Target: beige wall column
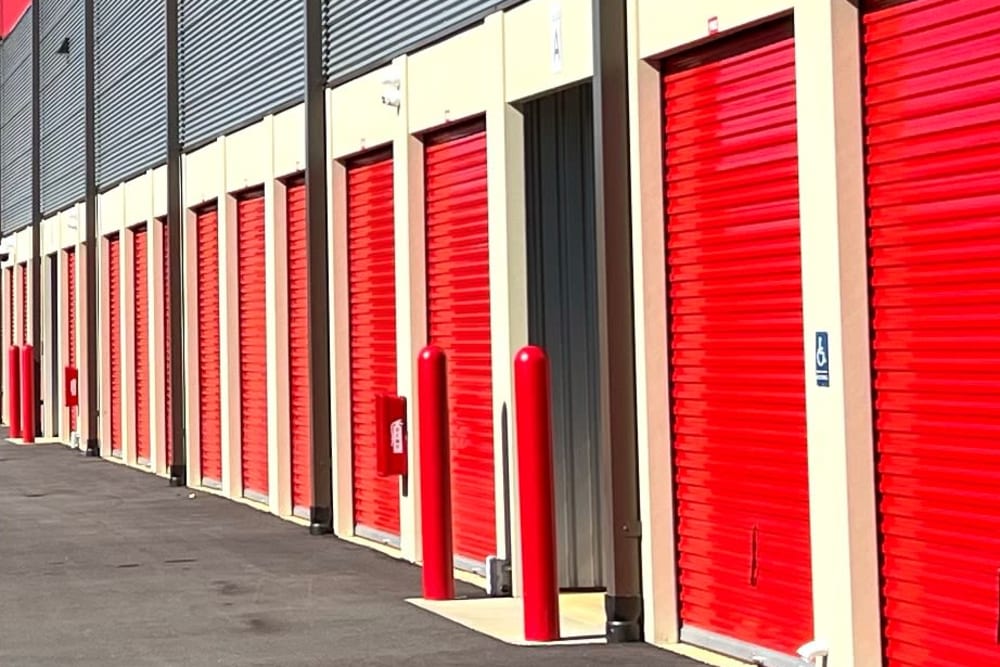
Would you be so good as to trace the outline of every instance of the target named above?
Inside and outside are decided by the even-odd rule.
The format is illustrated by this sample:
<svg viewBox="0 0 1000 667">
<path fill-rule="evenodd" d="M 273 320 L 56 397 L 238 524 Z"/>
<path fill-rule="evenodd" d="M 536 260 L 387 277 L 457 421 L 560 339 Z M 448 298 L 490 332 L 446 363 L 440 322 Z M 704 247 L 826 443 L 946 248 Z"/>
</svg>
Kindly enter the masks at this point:
<svg viewBox="0 0 1000 667">
<path fill-rule="evenodd" d="M 489 87 L 486 112 L 488 175 L 488 190 L 493 405 L 497 556 L 515 561 L 519 557 L 517 488 L 512 373 L 514 353 L 528 342 L 527 302 L 527 274 L 524 184 L 524 134 L 522 113 L 507 102 L 506 95 L 504 17 L 502 13 L 495 13 L 487 17 L 485 24 L 489 43 L 486 78 L 495 83 Z M 505 452 L 503 432 L 506 413 L 507 452 Z M 510 554 L 506 543 L 507 530 L 511 536 Z M 515 578 L 519 578 L 519 567 L 514 567 Z M 505 477 L 510 481 L 505 489 Z"/>
<path fill-rule="evenodd" d="M 354 535 L 350 375 L 349 285 L 347 235 L 347 171 L 343 162 L 331 160 L 328 164 L 329 176 L 328 231 L 330 295 L 331 395 L 333 402 L 331 411 L 333 439 L 331 469 L 334 534 L 343 537 Z"/>
<path fill-rule="evenodd" d="M 58 329 L 59 335 L 57 340 L 59 365 L 58 372 L 58 385 L 57 389 L 58 411 L 57 415 L 59 436 L 60 441 L 64 443 L 71 443 L 69 415 L 70 408 L 65 407 L 66 399 L 64 380 L 64 368 L 68 366 L 70 349 L 69 342 L 69 302 L 68 298 L 69 282 L 72 278 L 68 272 L 67 249 L 58 250 L 56 255 L 57 267 L 57 276 L 60 296 L 58 310 L 59 325 Z"/>
<path fill-rule="evenodd" d="M 50 277 L 52 259 L 45 253 L 43 249 L 40 265 L 41 308 L 40 312 L 41 326 L 41 350 L 36 351 L 36 356 L 40 362 L 40 376 L 37 391 L 42 403 L 41 430 L 38 437 L 50 437 L 54 432 L 53 404 L 50 396 L 51 386 L 51 374 L 54 361 L 50 350 L 55 349 L 55 342 L 52 338 L 54 332 L 51 322 L 51 311 L 53 300 Z"/>
<path fill-rule="evenodd" d="M 109 294 L 107 287 L 109 283 L 109 240 L 105 235 L 99 235 L 96 240 L 100 252 L 96 274 L 98 279 L 97 291 L 98 305 L 98 356 L 100 367 L 98 374 L 98 390 L 99 394 L 98 413 L 98 425 L 100 437 L 100 452 L 102 457 L 109 458 L 112 454 L 110 411 L 110 361 L 108 352 Z"/>
<path fill-rule="evenodd" d="M 274 131 L 274 117 L 268 117 L 264 123 L 268 141 L 264 151 L 265 237 L 266 309 L 267 313 L 266 352 L 267 357 L 268 475 L 268 504 L 271 512 L 284 517 L 292 513 L 291 488 L 289 404 L 288 327 L 287 231 L 285 186 L 274 178 L 275 166 L 274 145 L 279 140 Z"/>
<path fill-rule="evenodd" d="M 240 402 L 238 294 L 239 282 L 237 261 L 239 237 L 236 200 L 227 193 L 224 184 L 218 200 L 219 239 L 220 309 L 220 371 L 221 443 L 222 491 L 227 496 L 237 498 L 243 496 L 242 481 Z M 225 138 L 219 138 L 221 162 L 224 166 L 227 160 Z"/>
<path fill-rule="evenodd" d="M 656 643 L 674 643 L 678 641 L 677 575 L 675 567 L 674 486 L 673 482 L 669 404 L 669 356 L 667 344 L 667 326 L 663 181 L 661 158 L 662 133 L 660 76 L 657 65 L 641 59 L 639 49 L 639 2 L 628 0 L 629 104 L 634 273 L 637 429 L 640 501 L 643 537 L 642 541 L 644 628 L 646 639 Z"/>
<path fill-rule="evenodd" d="M 812 555 L 816 638 L 829 642 L 831 665 L 867 665 L 880 663 L 880 634 L 869 349 L 869 329 L 864 196 L 860 65 L 857 11 L 848 0 L 820 0 L 797 3 L 795 18 L 801 224 Z M 820 330 L 829 333 L 829 387 L 818 387 L 815 369 L 816 335 Z"/>
<path fill-rule="evenodd" d="M 137 450 L 136 441 L 137 425 L 135 405 L 135 338 L 134 334 L 136 317 L 134 296 L 134 256 L 135 228 L 123 228 L 120 234 L 120 274 L 120 301 L 119 305 L 120 313 L 121 387 L 120 406 L 123 458 L 126 463 L 133 466 L 137 464 Z"/>
<path fill-rule="evenodd" d="M 200 461 L 200 386 L 198 360 L 199 320 L 197 222 L 197 215 L 189 208 L 185 207 L 183 218 L 185 226 L 182 246 L 184 250 L 184 268 L 182 275 L 184 294 L 184 357 L 186 386 L 184 394 L 185 398 L 185 436 L 187 475 L 187 486 L 196 487 L 202 485 L 202 477 Z M 179 445 L 180 438 L 178 433 L 176 441 Z"/>
<path fill-rule="evenodd" d="M 400 107 L 392 144 L 394 177 L 394 231 L 397 344 L 397 393 L 407 398 L 408 446 L 408 470 L 406 494 L 400 496 L 401 548 L 403 557 L 412 562 L 422 561 L 420 505 L 418 407 L 416 376 L 417 356 L 427 340 L 423 179 L 424 175 L 423 143 L 409 133 L 407 69 L 409 59 L 403 55 L 392 66 L 400 78 Z"/>
</svg>

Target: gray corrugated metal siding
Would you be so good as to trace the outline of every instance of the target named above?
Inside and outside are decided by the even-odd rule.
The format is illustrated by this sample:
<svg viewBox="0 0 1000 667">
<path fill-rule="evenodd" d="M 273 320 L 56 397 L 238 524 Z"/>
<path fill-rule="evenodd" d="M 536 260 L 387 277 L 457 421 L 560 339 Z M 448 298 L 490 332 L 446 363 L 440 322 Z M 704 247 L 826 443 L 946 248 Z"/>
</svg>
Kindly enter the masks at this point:
<svg viewBox="0 0 1000 667">
<path fill-rule="evenodd" d="M 0 218 L 4 235 L 31 225 L 31 41 L 33 9 L 29 8 L 18 24 L 2 43 L 2 61 L 0 65 L 0 86 L 3 92 L 0 101 L 0 171 L 3 175 L 0 181 Z"/>
<path fill-rule="evenodd" d="M 237 3 L 226 0 L 179 0 L 180 97 L 181 105 L 181 141 L 185 148 L 212 138 L 282 107 L 302 99 L 304 92 L 304 10 L 301 0 L 253 0 Z"/>
<path fill-rule="evenodd" d="M 388 62 L 395 57 L 469 27 L 493 11 L 519 4 L 518 0 L 324 0 L 324 66 L 328 81 L 341 81 Z"/>
<path fill-rule="evenodd" d="M 40 16 L 40 68 L 41 80 L 40 103 L 41 138 L 41 206 L 43 215 L 49 215 L 82 198 L 85 190 L 84 81 L 84 24 L 83 0 L 38 0 Z M 66 38 L 69 38 L 69 56 L 57 53 Z"/>
<path fill-rule="evenodd" d="M 95 106 L 97 182 L 99 187 L 111 186 L 125 178 L 163 162 L 166 157 L 166 14 L 164 0 L 97 0 L 95 6 Z"/>
<path fill-rule="evenodd" d="M 529 341 L 546 349 L 551 363 L 552 422 L 555 475 L 560 586 L 571 588 L 597 588 L 603 585 L 603 565 L 600 490 L 600 457 L 597 288 L 597 263 L 591 85 L 585 84 L 536 100 L 525 106 L 525 170 L 529 298 Z"/>
</svg>

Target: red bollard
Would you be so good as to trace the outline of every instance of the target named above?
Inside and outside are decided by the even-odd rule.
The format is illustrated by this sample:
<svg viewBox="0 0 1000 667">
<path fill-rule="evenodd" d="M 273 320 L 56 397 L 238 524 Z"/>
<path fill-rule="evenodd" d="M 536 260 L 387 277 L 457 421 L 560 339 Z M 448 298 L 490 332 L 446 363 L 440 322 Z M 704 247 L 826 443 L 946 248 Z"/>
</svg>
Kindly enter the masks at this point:
<svg viewBox="0 0 1000 667">
<path fill-rule="evenodd" d="M 446 361 L 444 353 L 439 347 L 430 345 L 421 350 L 418 359 L 418 387 L 421 508 L 423 562 L 423 598 L 430 600 L 451 600 L 455 595 L 452 535 L 449 424 L 446 376 Z"/>
<path fill-rule="evenodd" d="M 21 428 L 22 441 L 26 444 L 35 443 L 35 399 L 33 345 L 23 345 L 21 349 Z"/>
<path fill-rule="evenodd" d="M 14 345 L 9 348 L 8 355 L 8 388 L 9 438 L 20 438 L 21 434 L 20 379 L 20 350 Z"/>
<path fill-rule="evenodd" d="M 552 442 L 550 375 L 548 359 L 542 348 L 527 345 L 516 354 L 514 365 L 515 399 L 523 586 L 524 624 L 525 638 L 529 641 L 554 641 L 560 638 L 559 598 Z"/>
</svg>

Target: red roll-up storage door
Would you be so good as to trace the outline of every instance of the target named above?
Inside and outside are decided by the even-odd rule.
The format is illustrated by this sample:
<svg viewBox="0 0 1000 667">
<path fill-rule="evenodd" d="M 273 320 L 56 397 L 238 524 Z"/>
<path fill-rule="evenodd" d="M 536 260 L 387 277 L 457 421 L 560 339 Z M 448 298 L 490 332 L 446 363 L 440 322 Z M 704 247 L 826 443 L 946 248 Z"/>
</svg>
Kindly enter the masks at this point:
<svg viewBox="0 0 1000 667">
<path fill-rule="evenodd" d="M 375 538 L 399 536 L 399 483 L 396 477 L 378 477 L 376 464 L 375 396 L 380 393 L 396 394 L 396 346 L 393 169 L 392 156 L 384 156 L 373 161 L 353 165 L 347 172 L 348 194 L 348 237 L 349 259 L 353 485 L 354 520 L 359 534 Z"/>
<path fill-rule="evenodd" d="M 221 436 L 220 351 L 219 254 L 217 209 L 213 208 L 200 210 L 197 216 L 198 271 L 198 351 L 199 407 L 200 413 L 199 430 L 201 475 L 203 484 L 217 486 L 221 483 Z"/>
<path fill-rule="evenodd" d="M 166 464 L 169 468 L 173 459 L 173 444 L 172 393 L 172 383 L 171 372 L 172 354 L 171 343 L 172 339 L 170 309 L 170 259 L 168 229 L 165 222 L 161 222 L 162 272 L 161 276 L 163 301 L 163 338 L 164 342 L 163 355 L 164 381 L 164 395 L 163 402 L 165 418 L 165 441 Z"/>
<path fill-rule="evenodd" d="M 683 639 L 748 659 L 763 649 L 787 656 L 813 637 L 798 197 L 794 48 L 788 27 L 748 36 L 745 50 L 707 61 L 667 61 L 664 78 L 667 243 L 673 445 L 676 477 L 681 618 Z"/>
<path fill-rule="evenodd" d="M 107 412 L 110 423 L 110 434 L 112 455 L 120 457 L 122 445 L 121 436 L 121 306 L 120 267 L 120 237 L 116 234 L 108 238 L 108 279 L 109 319 L 106 333 L 109 352 L 109 368 L 110 404 Z"/>
<path fill-rule="evenodd" d="M 262 192 L 239 200 L 238 207 L 239 342 L 241 399 L 240 403 L 242 480 L 244 495 L 265 501 L 268 493 L 268 438 L 266 267 L 265 258 L 265 199 Z"/>
<path fill-rule="evenodd" d="M 136 452 L 139 463 L 148 463 L 150 459 L 149 363 L 149 320 L 148 275 L 147 261 L 148 257 L 147 234 L 146 226 L 133 231 L 133 292 L 134 314 L 134 396 Z"/>
<path fill-rule="evenodd" d="M 67 365 L 75 368 L 77 364 L 76 337 L 76 276 L 75 249 L 66 250 L 67 279 L 67 342 L 68 348 Z M 69 407 L 69 424 L 71 433 L 77 431 L 77 413 L 78 407 Z"/>
<path fill-rule="evenodd" d="M 21 296 L 21 345 L 27 345 L 29 342 L 28 325 L 29 317 L 28 294 L 29 290 L 28 285 L 28 264 L 23 262 L 20 266 Z"/>
<path fill-rule="evenodd" d="M 289 184 L 286 191 L 287 223 L 289 309 L 289 378 L 291 433 L 290 453 L 291 483 L 293 506 L 295 512 L 308 517 L 311 504 L 311 466 L 310 451 L 311 429 L 311 397 L 309 367 L 309 335 L 308 302 L 309 298 L 308 237 L 306 210 L 306 186 L 300 179 Z"/>
<path fill-rule="evenodd" d="M 1000 448 L 996 447 L 1000 429 L 1000 226 L 1000 5 L 972 0 L 923 0 L 865 14 L 864 22 L 867 146 L 874 381 L 886 667 L 1000 665 L 998 579 L 1000 568 Z"/>
<path fill-rule="evenodd" d="M 486 556 L 496 553 L 492 391 L 486 140 L 481 124 L 469 133 L 438 136 L 427 143 L 425 153 L 427 285 L 429 341 L 445 350 L 448 365 L 454 551 L 456 555 L 481 567 Z"/>
</svg>

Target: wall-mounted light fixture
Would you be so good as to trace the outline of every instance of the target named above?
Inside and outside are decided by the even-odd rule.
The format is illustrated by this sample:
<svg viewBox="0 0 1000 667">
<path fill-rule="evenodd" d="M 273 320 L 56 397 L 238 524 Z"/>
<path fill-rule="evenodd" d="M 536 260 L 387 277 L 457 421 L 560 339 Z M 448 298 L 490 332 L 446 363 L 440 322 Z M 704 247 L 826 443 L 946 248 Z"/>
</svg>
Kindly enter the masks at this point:
<svg viewBox="0 0 1000 667">
<path fill-rule="evenodd" d="M 383 89 L 381 97 L 381 102 L 386 105 L 399 109 L 401 104 L 401 78 L 397 72 L 390 70 L 386 73 L 386 78 L 382 81 Z"/>
</svg>

